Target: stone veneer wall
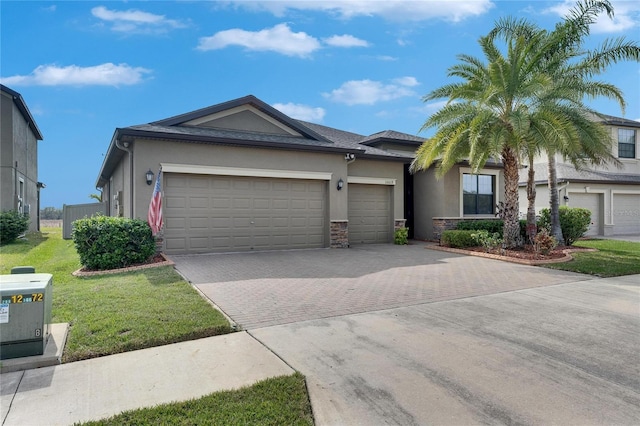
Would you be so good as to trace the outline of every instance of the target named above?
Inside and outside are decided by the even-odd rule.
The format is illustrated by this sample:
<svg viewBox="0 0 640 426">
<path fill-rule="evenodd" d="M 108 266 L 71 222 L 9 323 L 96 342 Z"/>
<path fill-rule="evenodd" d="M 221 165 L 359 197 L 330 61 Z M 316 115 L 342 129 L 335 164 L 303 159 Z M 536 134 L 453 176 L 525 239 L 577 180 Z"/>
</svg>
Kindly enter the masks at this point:
<svg viewBox="0 0 640 426">
<path fill-rule="evenodd" d="M 394 231 L 400 229 L 405 228 L 406 223 L 406 219 L 395 219 L 394 224 Z"/>
<path fill-rule="evenodd" d="M 348 221 L 344 221 L 331 221 L 330 226 L 330 248 L 349 248 L 348 233 Z"/>
<path fill-rule="evenodd" d="M 448 230 L 452 230 L 456 229 L 457 224 L 462 221 L 477 220 L 499 220 L 499 219 L 491 217 L 436 217 L 432 219 L 433 223 L 433 239 L 436 241 L 440 241 L 441 237 L 443 231 Z"/>
</svg>

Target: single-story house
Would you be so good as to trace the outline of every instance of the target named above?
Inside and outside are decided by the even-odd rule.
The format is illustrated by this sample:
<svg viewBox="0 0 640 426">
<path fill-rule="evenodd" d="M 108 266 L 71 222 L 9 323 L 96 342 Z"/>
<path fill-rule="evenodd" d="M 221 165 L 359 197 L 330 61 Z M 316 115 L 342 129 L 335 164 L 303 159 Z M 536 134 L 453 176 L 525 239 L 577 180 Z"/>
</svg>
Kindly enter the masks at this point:
<svg viewBox="0 0 640 426">
<path fill-rule="evenodd" d="M 621 169 L 614 166 L 592 166 L 584 170 L 577 170 L 560 156 L 556 156 L 556 165 L 560 204 L 572 207 L 581 207 L 590 210 L 592 214 L 590 228 L 586 234 L 590 236 L 603 236 L 633 234 L 640 234 L 640 139 L 639 134 L 640 122 L 603 114 L 599 119 L 610 131 L 613 142 L 612 153 L 622 164 Z M 548 169 L 546 157 L 537 158 L 534 165 L 536 185 L 536 211 L 549 207 Z M 526 190 L 527 170 L 522 170 L 520 176 L 520 212 L 526 215 L 527 205 Z"/>
<path fill-rule="evenodd" d="M 169 254 L 330 247 L 347 247 L 352 244 L 392 243 L 394 229 L 407 226 L 415 239 L 437 239 L 442 229 L 463 218 L 493 217 L 504 186 L 500 164 L 489 166 L 478 175 L 472 175 L 464 164 L 457 166 L 441 180 L 436 180 L 432 169 L 412 176 L 407 169 L 422 138 L 394 131 L 386 131 L 367 136 L 293 119 L 253 96 L 248 96 L 147 124 L 115 129 L 96 183 L 113 216 L 146 218 L 153 187 L 146 175 L 162 169 L 164 231 L 162 235 L 164 251 Z"/>
</svg>

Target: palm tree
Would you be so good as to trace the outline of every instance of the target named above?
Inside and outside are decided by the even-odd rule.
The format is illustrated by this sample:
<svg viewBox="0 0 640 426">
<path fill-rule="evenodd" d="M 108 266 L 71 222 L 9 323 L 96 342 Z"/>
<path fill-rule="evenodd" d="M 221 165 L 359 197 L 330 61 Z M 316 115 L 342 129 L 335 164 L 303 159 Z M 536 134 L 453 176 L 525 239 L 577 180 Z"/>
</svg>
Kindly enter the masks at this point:
<svg viewBox="0 0 640 426">
<path fill-rule="evenodd" d="M 609 0 L 581 0 L 569 13 L 562 22 L 557 24 L 553 31 L 547 32 L 524 20 L 505 18 L 497 22 L 489 37 L 501 37 L 506 41 L 518 36 L 541 42 L 540 52 L 542 56 L 537 62 L 540 71 L 552 76 L 553 85 L 542 95 L 540 101 L 555 104 L 555 118 L 561 121 L 556 133 L 551 131 L 552 138 L 539 141 L 537 149 L 528 151 L 528 158 L 532 164 L 531 152 L 547 151 L 548 163 L 552 233 L 558 241 L 563 241 L 559 218 L 559 201 L 555 158 L 557 152 L 579 169 L 589 163 L 594 164 L 610 163 L 620 165 L 619 161 L 611 155 L 612 140 L 602 125 L 592 122 L 599 115 L 584 104 L 582 100 L 603 96 L 617 101 L 624 113 L 625 102 L 621 91 L 614 85 L 591 79 L 606 70 L 609 65 L 624 60 L 639 60 L 640 48 L 635 42 L 621 38 L 606 41 L 597 49 L 590 51 L 582 49 L 585 39 L 589 34 L 589 27 L 603 11 L 611 18 L 614 12 Z M 529 202 L 528 217 L 528 229 L 535 218 L 535 194 L 534 173 L 530 167 L 527 186 Z"/>
<path fill-rule="evenodd" d="M 531 129 L 532 120 L 538 112 L 535 102 L 552 82 L 550 76 L 540 72 L 537 63 L 540 57 L 538 50 L 543 35 L 539 33 L 528 36 L 511 37 L 507 42 L 506 56 L 496 47 L 493 37 L 481 37 L 479 41 L 487 63 L 468 55 L 458 55 L 460 63 L 449 68 L 448 76 L 463 78 L 462 82 L 448 84 L 433 91 L 424 97 L 424 102 L 441 98 L 448 98 L 447 104 L 427 119 L 421 130 L 437 127 L 436 134 L 419 148 L 411 167 L 412 172 L 424 170 L 437 163 L 436 175 L 441 178 L 453 165 L 467 158 L 474 174 L 478 172 L 489 158 L 500 158 L 504 166 L 505 196 L 503 215 L 504 222 L 503 237 L 507 247 L 518 246 L 519 234 L 518 175 L 520 154 L 534 138 Z M 543 126 L 539 130 L 546 133 L 547 127 Z"/>
</svg>

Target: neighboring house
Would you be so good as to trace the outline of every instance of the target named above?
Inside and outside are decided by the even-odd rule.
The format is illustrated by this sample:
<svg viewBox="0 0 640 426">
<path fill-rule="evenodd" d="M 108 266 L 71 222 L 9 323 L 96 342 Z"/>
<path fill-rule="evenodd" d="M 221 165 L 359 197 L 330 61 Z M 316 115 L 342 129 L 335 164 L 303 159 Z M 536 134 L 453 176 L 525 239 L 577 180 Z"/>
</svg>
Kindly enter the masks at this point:
<svg viewBox="0 0 640 426">
<path fill-rule="evenodd" d="M 560 205 L 588 208 L 592 213 L 591 226 L 586 235 L 595 236 L 602 236 L 632 234 L 640 234 L 640 138 L 639 134 L 640 122 L 612 116 L 603 115 L 602 123 L 609 128 L 614 142 L 612 154 L 622 163 L 622 167 L 608 166 L 591 166 L 586 170 L 577 170 L 563 160 L 561 156 L 556 157 Z M 547 181 L 548 171 L 546 158 L 541 158 L 535 163 L 536 195 L 536 212 L 549 207 L 549 194 Z M 525 168 L 520 174 L 520 211 L 524 215 L 527 209 L 526 186 L 527 172 Z"/>
<path fill-rule="evenodd" d="M 115 129 L 96 184 L 101 189 L 111 215 L 146 218 L 153 187 L 145 176 L 150 170 L 155 176 L 162 166 L 163 212 L 164 217 L 163 250 L 168 254 L 324 247 L 347 247 L 352 244 L 393 242 L 393 230 L 407 225 L 417 238 L 434 239 L 434 220 L 468 217 L 492 217 L 502 186 L 499 168 L 486 170 L 486 178 L 479 177 L 480 195 L 472 193 L 478 182 L 467 182 L 469 170 L 462 166 L 456 168 L 443 179 L 436 182 L 431 171 L 414 176 L 408 173 L 408 166 L 423 138 L 391 131 L 365 136 L 290 118 L 252 95 L 148 124 Z M 463 206 L 473 202 L 473 211 L 465 212 Z M 472 191 L 463 197 L 463 185 Z"/>
<path fill-rule="evenodd" d="M 27 214 L 30 218 L 29 231 L 39 230 L 40 191 L 44 186 L 38 179 L 38 141 L 44 139 L 22 96 L 17 92 L 3 85 L 0 85 L 1 98 L 0 111 L 0 211 L 12 210 Z"/>
</svg>

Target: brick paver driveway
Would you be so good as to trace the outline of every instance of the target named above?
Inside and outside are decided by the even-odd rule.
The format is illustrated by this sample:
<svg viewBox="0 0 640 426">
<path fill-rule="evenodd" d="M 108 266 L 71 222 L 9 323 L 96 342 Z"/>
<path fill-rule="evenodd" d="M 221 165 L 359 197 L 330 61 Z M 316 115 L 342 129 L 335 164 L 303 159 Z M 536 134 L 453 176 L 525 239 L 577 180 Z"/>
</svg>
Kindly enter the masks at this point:
<svg viewBox="0 0 640 426">
<path fill-rule="evenodd" d="M 452 254 L 426 249 L 424 244 L 416 243 L 408 246 L 380 245 L 356 246 L 349 249 L 328 249 L 243 253 L 173 256 L 177 269 L 238 324 L 246 330 L 274 325 L 374 311 L 438 301 L 450 300 L 591 279 L 587 276 L 475 257 Z"/>
</svg>

